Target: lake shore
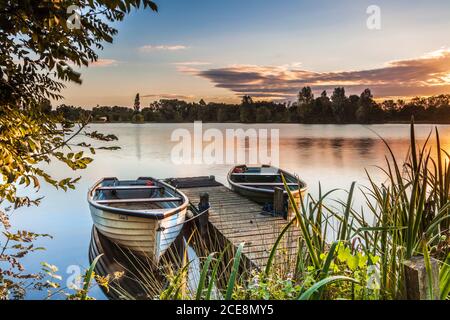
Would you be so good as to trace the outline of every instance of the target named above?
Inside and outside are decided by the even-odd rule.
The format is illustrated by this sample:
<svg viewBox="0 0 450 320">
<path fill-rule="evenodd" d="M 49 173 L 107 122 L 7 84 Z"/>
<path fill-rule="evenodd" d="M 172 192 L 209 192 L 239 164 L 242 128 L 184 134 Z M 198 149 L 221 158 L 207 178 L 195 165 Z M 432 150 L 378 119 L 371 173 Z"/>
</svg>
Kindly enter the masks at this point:
<svg viewBox="0 0 450 320">
<path fill-rule="evenodd" d="M 353 125 L 372 125 L 395 124 L 410 124 L 410 120 L 408 121 L 391 121 L 371 123 L 333 123 L 329 122 L 317 123 L 308 123 L 286 122 L 254 122 L 250 123 L 242 122 L 228 121 L 224 122 L 212 121 L 201 121 L 204 123 L 211 123 L 224 124 L 228 123 L 233 124 L 256 125 L 269 124 L 287 124 L 310 125 L 334 125 L 338 126 Z M 136 122 L 128 121 L 110 121 L 112 122 L 104 121 L 94 121 L 94 120 L 90 123 L 101 124 L 158 124 L 181 124 L 192 123 L 192 121 L 169 122 L 153 121 Z M 443 125 L 450 124 L 450 119 L 448 120 L 444 119 L 443 121 L 425 121 L 415 120 L 415 123 L 418 124 Z"/>
</svg>

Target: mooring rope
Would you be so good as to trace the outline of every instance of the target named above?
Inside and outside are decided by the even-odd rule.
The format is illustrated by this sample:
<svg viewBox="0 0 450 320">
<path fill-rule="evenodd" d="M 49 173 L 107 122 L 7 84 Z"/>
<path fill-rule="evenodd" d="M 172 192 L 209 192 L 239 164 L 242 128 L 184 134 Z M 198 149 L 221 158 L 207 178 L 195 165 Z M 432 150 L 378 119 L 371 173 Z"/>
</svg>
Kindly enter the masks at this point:
<svg viewBox="0 0 450 320">
<path fill-rule="evenodd" d="M 191 218 L 180 223 L 176 224 L 172 226 L 166 227 L 160 227 L 161 231 L 164 231 L 168 229 L 174 228 L 189 222 L 195 219 L 196 219 L 204 214 L 209 211 L 209 208 L 195 215 Z M 195 206 L 191 204 L 191 206 L 195 208 Z"/>
</svg>

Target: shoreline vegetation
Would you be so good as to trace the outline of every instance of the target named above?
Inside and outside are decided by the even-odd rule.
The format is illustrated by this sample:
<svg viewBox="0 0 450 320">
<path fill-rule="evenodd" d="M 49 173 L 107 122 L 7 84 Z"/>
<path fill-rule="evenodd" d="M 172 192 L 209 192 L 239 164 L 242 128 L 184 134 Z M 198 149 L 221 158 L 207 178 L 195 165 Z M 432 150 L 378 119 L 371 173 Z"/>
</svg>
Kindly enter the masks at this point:
<svg viewBox="0 0 450 320">
<path fill-rule="evenodd" d="M 212 102 L 206 103 L 203 99 L 198 102 L 190 102 L 174 99 L 162 99 L 158 101 L 151 102 L 147 107 L 141 108 L 139 94 L 136 95 L 133 107 L 117 106 L 96 106 L 91 110 L 64 104 L 58 105 L 54 111 L 48 101 L 42 106 L 45 111 L 60 114 L 64 119 L 75 122 L 89 118 L 95 123 L 187 123 L 197 121 L 208 123 L 292 123 L 315 124 L 361 124 L 410 123 L 411 116 L 415 118 L 415 123 L 436 124 L 450 124 L 450 94 L 445 94 L 428 97 L 416 97 L 409 101 L 399 100 L 387 100 L 380 102 L 375 101 L 370 89 L 366 89 L 359 95 L 346 96 L 345 89 L 341 87 L 335 88 L 331 96 L 325 91 L 319 96 L 315 97 L 310 87 L 305 87 L 299 92 L 297 101 L 291 102 L 255 101 L 249 96 L 243 96 L 241 104 L 229 104 Z"/>
<path fill-rule="evenodd" d="M 419 146 L 416 141 L 413 122 L 411 126 L 409 158 L 403 163 L 397 161 L 388 143 L 382 138 L 387 150 L 386 163 L 381 169 L 389 183 L 377 185 L 367 171 L 369 185 L 358 190 L 354 181 L 348 191 L 348 199 L 336 201 L 337 206 L 331 206 L 329 201 L 334 190 L 319 193 L 318 199 L 308 195 L 298 207 L 283 178 L 295 216 L 291 221 L 287 221 L 283 230 L 279 233 L 263 270 L 250 270 L 239 266 L 245 243 L 234 249 L 231 259 L 224 258 L 224 252 L 212 252 L 201 257 L 201 277 L 196 287 L 186 290 L 185 285 L 188 281 L 186 270 L 193 261 L 185 260 L 179 267 L 179 271 L 169 272 L 169 284 L 158 299 L 186 299 L 211 300 L 211 287 L 218 283 L 219 297 L 226 300 L 237 299 L 266 300 L 398 300 L 410 299 L 445 300 L 450 299 L 450 243 L 449 239 L 450 215 L 449 207 L 450 173 L 449 154 L 440 147 L 439 133 L 436 128 L 433 139 L 431 131 L 425 145 Z M 408 268 L 419 261 L 423 261 L 426 271 L 423 275 L 423 288 L 418 288 Z M 297 248 L 292 251 L 290 246 L 283 246 L 282 239 L 287 237 L 292 228 L 300 229 Z M 360 192 L 368 204 L 368 211 L 353 207 L 353 198 Z M 217 277 L 217 270 L 220 265 L 225 266 L 224 278 Z M 431 139 L 436 143 L 436 148 L 430 145 Z M 431 156 L 432 151 L 436 151 L 436 156 Z"/>
</svg>

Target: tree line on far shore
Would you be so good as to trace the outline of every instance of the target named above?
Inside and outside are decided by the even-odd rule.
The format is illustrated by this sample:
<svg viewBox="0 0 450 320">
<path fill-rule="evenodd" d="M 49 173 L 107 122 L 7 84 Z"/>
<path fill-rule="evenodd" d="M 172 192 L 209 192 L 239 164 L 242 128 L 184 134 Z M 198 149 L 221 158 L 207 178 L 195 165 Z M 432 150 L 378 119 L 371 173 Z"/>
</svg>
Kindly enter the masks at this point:
<svg viewBox="0 0 450 320">
<path fill-rule="evenodd" d="M 422 122 L 443 123 L 450 123 L 450 94 L 427 97 L 417 97 L 408 101 L 400 100 L 386 100 L 382 102 L 375 101 L 369 88 L 358 95 L 347 96 L 343 87 L 335 88 L 330 97 L 325 90 L 319 96 L 315 97 L 310 87 L 304 87 L 300 91 L 296 102 L 283 102 L 255 101 L 249 96 L 243 96 L 241 104 L 229 104 L 213 102 L 207 103 L 202 99 L 198 102 L 190 102 L 174 99 L 164 99 L 150 103 L 148 107 L 140 108 L 139 95 L 136 95 L 133 108 L 118 106 L 97 106 L 91 110 L 65 105 L 58 106 L 54 112 L 61 113 L 66 119 L 76 121 L 91 115 L 93 121 L 106 122 L 190 122 L 196 121 L 211 122 L 273 123 L 289 123 L 334 124 L 401 122 L 410 121 L 412 115 L 418 121 Z M 51 105 L 45 106 L 50 113 Z"/>
</svg>

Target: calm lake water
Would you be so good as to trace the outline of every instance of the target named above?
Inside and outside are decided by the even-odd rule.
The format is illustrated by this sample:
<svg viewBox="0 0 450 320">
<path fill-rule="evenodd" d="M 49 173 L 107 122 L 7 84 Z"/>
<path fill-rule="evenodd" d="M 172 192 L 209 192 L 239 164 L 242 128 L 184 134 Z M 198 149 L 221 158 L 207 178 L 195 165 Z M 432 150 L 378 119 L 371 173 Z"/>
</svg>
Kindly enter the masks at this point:
<svg viewBox="0 0 450 320">
<path fill-rule="evenodd" d="M 196 165 L 174 165 L 171 156 L 171 152 L 176 143 L 170 141 L 172 132 L 181 127 L 192 131 L 193 124 L 99 124 L 90 126 L 90 131 L 96 130 L 117 135 L 120 140 L 114 144 L 122 148 L 117 151 L 100 150 L 94 157 L 94 161 L 87 170 L 74 173 L 83 176 L 76 189 L 66 192 L 57 190 L 44 184 L 36 195 L 45 197 L 39 207 L 22 209 L 14 213 L 12 221 L 15 228 L 29 230 L 34 232 L 51 234 L 54 239 L 40 241 L 40 245 L 46 246 L 46 251 L 39 251 L 26 258 L 24 262 L 28 271 L 37 271 L 41 269 L 40 263 L 44 261 L 58 266 L 64 279 L 71 275 L 66 272 L 70 266 L 79 266 L 83 268 L 89 266 L 88 253 L 91 236 L 92 223 L 86 198 L 88 188 L 101 177 L 111 176 L 134 179 L 140 176 L 152 176 L 156 178 L 214 175 L 218 181 L 226 184 L 226 175 L 231 166 L 226 164 Z M 404 159 L 408 151 L 409 141 L 409 126 L 396 124 L 363 126 L 359 125 L 297 125 L 293 124 L 273 125 L 211 124 L 203 124 L 203 129 L 216 128 L 220 130 L 241 128 L 270 129 L 279 129 L 280 139 L 280 166 L 298 175 L 309 184 L 309 193 L 317 196 L 319 181 L 324 191 L 336 188 L 348 189 L 352 181 L 357 181 L 359 185 L 368 185 L 364 168 L 368 169 L 378 181 L 383 180 L 382 174 L 375 166 L 384 164 L 384 158 L 387 153 L 386 148 L 375 132 L 387 140 L 400 159 Z M 69 172 L 62 164 L 53 163 L 46 169 L 59 178 L 65 177 Z M 450 126 L 439 126 L 443 148 L 450 151 Z M 434 127 L 431 125 L 416 125 L 417 137 L 423 140 Z M 99 288 L 95 288 L 91 294 L 98 299 L 106 298 Z M 354 204 L 358 206 L 364 204 L 359 194 Z M 43 293 L 33 293 L 27 298 L 41 298 Z M 343 192 L 334 194 L 337 198 L 346 196 Z"/>
</svg>

